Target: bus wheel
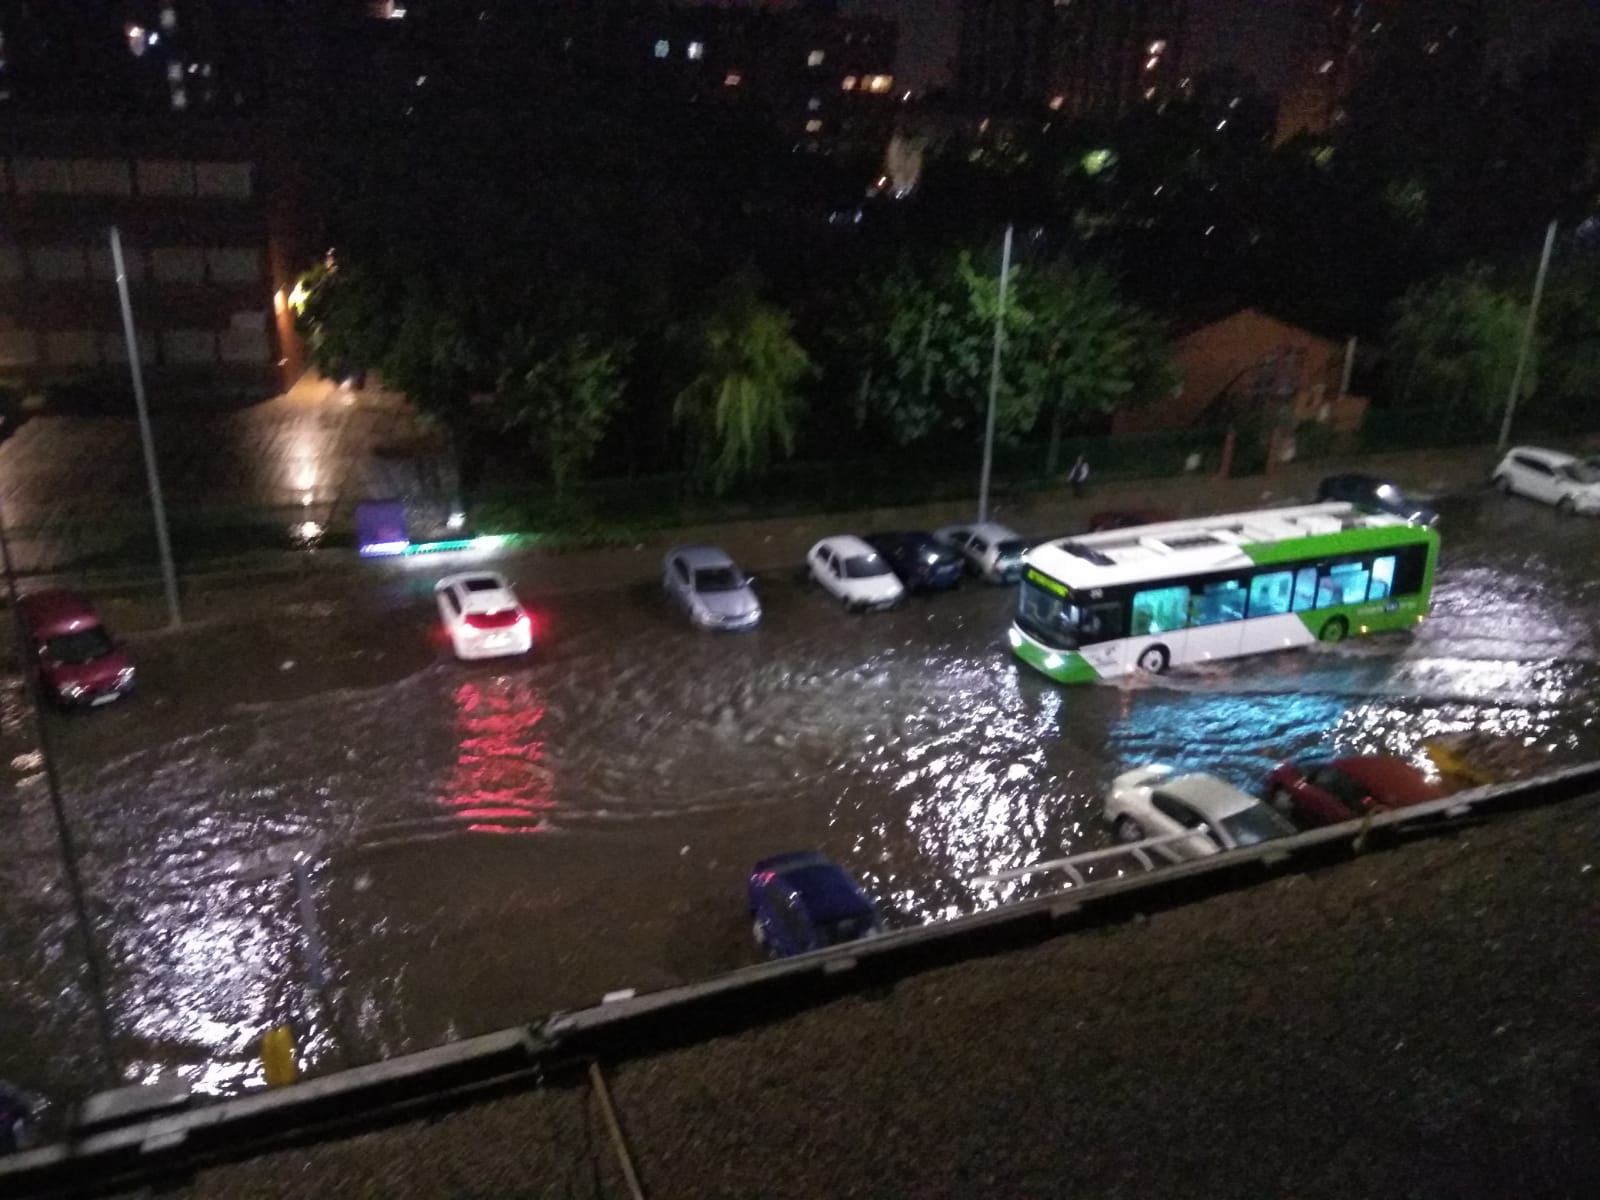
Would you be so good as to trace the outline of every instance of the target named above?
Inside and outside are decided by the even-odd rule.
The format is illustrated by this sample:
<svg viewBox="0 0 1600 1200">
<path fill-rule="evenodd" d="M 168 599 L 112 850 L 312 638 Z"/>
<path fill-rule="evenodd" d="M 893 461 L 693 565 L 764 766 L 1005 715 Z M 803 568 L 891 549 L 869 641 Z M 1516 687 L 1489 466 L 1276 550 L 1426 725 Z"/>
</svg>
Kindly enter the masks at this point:
<svg viewBox="0 0 1600 1200">
<path fill-rule="evenodd" d="M 1319 640 L 1326 643 L 1336 643 L 1342 641 L 1348 633 L 1348 622 L 1342 615 L 1330 619 L 1323 625 L 1319 634 Z"/>
<path fill-rule="evenodd" d="M 1168 669 L 1170 658 L 1168 649 L 1164 645 L 1156 644 L 1145 649 L 1138 658 L 1137 664 L 1140 669 L 1150 674 L 1162 674 Z"/>
</svg>

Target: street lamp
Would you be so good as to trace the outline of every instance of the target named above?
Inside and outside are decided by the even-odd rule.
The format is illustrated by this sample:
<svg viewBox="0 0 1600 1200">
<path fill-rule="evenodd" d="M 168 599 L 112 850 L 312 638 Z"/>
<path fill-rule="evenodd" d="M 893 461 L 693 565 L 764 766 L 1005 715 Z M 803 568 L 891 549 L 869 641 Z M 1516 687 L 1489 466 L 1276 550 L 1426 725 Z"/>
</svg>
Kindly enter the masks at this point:
<svg viewBox="0 0 1600 1200">
<path fill-rule="evenodd" d="M 1008 223 L 1004 236 L 988 401 L 977 519 L 980 523 L 987 520 L 991 479 L 997 403 L 1004 338 L 1004 323 L 1013 239 L 1013 226 Z"/>
</svg>

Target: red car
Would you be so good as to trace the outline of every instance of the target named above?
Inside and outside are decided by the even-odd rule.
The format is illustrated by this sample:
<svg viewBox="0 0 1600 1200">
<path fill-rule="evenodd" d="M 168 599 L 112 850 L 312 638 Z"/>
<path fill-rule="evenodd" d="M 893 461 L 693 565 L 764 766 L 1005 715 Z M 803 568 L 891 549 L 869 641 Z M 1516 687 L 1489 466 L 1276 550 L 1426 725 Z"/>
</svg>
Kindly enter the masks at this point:
<svg viewBox="0 0 1600 1200">
<path fill-rule="evenodd" d="M 131 692 L 136 671 L 125 649 L 112 639 L 93 607 L 81 597 L 64 589 L 48 589 L 24 595 L 19 602 L 19 610 L 30 653 L 43 695 L 64 707 L 102 705 Z"/>
<path fill-rule="evenodd" d="M 1410 764 L 1391 756 L 1358 756 L 1329 759 L 1314 758 L 1289 761 L 1276 768 L 1268 777 L 1265 792 L 1269 803 L 1302 825 L 1326 825 L 1361 817 L 1371 810 L 1403 807 L 1438 799 L 1444 792 Z"/>
</svg>

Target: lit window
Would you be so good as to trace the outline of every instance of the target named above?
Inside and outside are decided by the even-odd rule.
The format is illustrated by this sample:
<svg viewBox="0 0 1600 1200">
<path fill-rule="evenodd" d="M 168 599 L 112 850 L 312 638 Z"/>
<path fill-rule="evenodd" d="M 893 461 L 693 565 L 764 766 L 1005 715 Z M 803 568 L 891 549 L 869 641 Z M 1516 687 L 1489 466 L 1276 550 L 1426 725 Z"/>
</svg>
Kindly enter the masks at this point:
<svg viewBox="0 0 1600 1200">
<path fill-rule="evenodd" d="M 807 58 L 807 66 L 814 68 L 823 65 L 825 54 L 823 50 L 819 49 L 814 49 L 809 52 Z"/>
<path fill-rule="evenodd" d="M 183 78 L 184 72 L 183 64 L 174 61 L 168 63 L 166 72 L 169 82 L 177 83 Z"/>
<path fill-rule="evenodd" d="M 1144 91 L 1143 96 L 1146 101 L 1152 100 L 1155 97 L 1157 89 L 1154 87 L 1147 87 Z"/>
<path fill-rule="evenodd" d="M 1330 72 L 1334 64 L 1332 60 L 1325 60 L 1318 68 L 1318 74 L 1326 74 Z"/>
<path fill-rule="evenodd" d="M 704 54 L 704 43 L 697 41 L 693 41 L 688 44 L 686 53 L 688 58 L 692 60 L 699 60 L 703 58 Z"/>
<path fill-rule="evenodd" d="M 1150 71 L 1159 66 L 1160 60 L 1158 56 L 1151 56 L 1146 61 L 1144 68 L 1145 71 Z"/>
<path fill-rule="evenodd" d="M 1230 110 L 1238 109 L 1243 97 L 1236 96 L 1231 98 L 1228 106 Z"/>
<path fill-rule="evenodd" d="M 136 56 L 142 56 L 146 49 L 146 30 L 141 26 L 136 24 L 128 25 L 125 31 L 129 46 L 130 52 Z"/>
<path fill-rule="evenodd" d="M 822 103 L 820 98 L 816 97 L 812 97 L 808 101 L 807 107 L 808 111 L 815 112 L 820 110 Z"/>
<path fill-rule="evenodd" d="M 666 58 L 670 53 L 670 43 L 665 39 L 660 39 L 655 42 L 654 47 L 654 56 L 659 59 Z"/>
<path fill-rule="evenodd" d="M 177 21 L 177 16 L 174 8 L 169 4 L 163 6 L 159 18 L 160 28 L 170 31 L 176 27 Z"/>
<path fill-rule="evenodd" d="M 188 104 L 186 89 L 179 87 L 172 90 L 171 97 L 171 107 L 175 110 L 183 110 L 187 108 Z"/>
<path fill-rule="evenodd" d="M 1148 44 L 1147 53 L 1151 56 L 1159 56 L 1165 53 L 1167 46 L 1167 42 L 1163 39 L 1157 39 Z"/>
<path fill-rule="evenodd" d="M 865 90 L 875 93 L 886 93 L 893 87 L 893 75 L 868 75 L 862 84 Z"/>
<path fill-rule="evenodd" d="M 1054 95 L 1049 102 L 1049 107 L 1054 111 L 1059 111 L 1063 106 L 1065 97 L 1062 95 Z"/>
<path fill-rule="evenodd" d="M 821 120 L 813 118 L 806 121 L 805 128 L 807 133 L 816 133 L 821 131 L 823 123 Z"/>
<path fill-rule="evenodd" d="M 853 75 L 846 75 L 841 82 L 842 90 L 849 91 L 856 89 L 858 81 L 857 77 Z"/>
<path fill-rule="evenodd" d="M 728 87 L 738 87 L 742 82 L 742 75 L 737 72 L 730 72 L 725 75 L 724 85 Z"/>
</svg>

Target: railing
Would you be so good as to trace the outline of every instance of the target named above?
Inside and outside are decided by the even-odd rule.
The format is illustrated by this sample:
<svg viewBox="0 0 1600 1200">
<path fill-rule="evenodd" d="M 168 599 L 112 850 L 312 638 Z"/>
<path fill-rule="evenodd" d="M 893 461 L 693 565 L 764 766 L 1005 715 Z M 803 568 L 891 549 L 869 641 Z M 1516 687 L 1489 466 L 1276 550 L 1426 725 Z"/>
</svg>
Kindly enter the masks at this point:
<svg viewBox="0 0 1600 1200">
<path fill-rule="evenodd" d="M 1264 881 L 1286 871 L 1327 867 L 1474 819 L 1600 794 L 1600 761 L 1522 781 L 1474 789 L 1427 804 L 1370 814 L 1365 818 L 1122 877 L 1090 882 L 979 914 L 733 971 L 718 978 L 641 995 L 625 988 L 587 1009 L 549 1015 L 540 1022 L 317 1078 L 281 1089 L 187 1107 L 187 1097 L 166 1092 L 124 1118 L 102 1096 L 85 1105 L 71 1141 L 0 1158 L 0 1194 L 16 1198 L 132 1186 L 178 1171 L 249 1156 L 286 1140 L 336 1136 L 417 1117 L 510 1089 L 579 1079 L 592 1061 L 614 1062 L 720 1035 L 930 968 L 1036 944 L 1063 933 L 1099 927 Z M 1018 869 L 1033 874 L 1150 848 L 1169 839 L 1159 838 Z"/>
<path fill-rule="evenodd" d="M 1158 864 L 1148 852 L 1153 849 L 1206 836 L 1202 830 L 1186 830 L 1180 833 L 1160 835 L 1099 850 L 978 876 L 973 881 L 980 884 L 996 884 L 1040 874 L 1063 873 L 1078 887 L 1088 884 L 1080 869 L 1090 864 L 1131 857 L 1147 872 L 1173 864 L 1175 860 L 1165 859 Z"/>
</svg>

